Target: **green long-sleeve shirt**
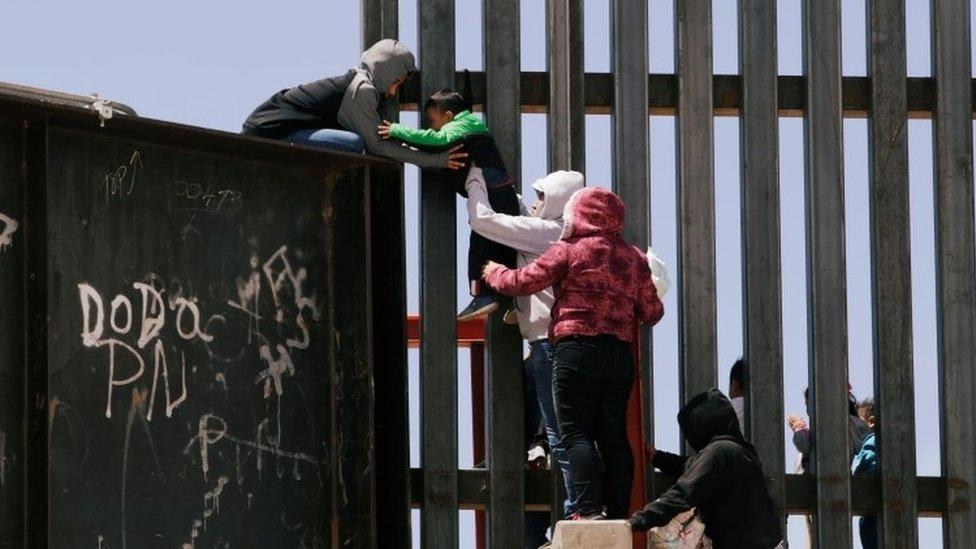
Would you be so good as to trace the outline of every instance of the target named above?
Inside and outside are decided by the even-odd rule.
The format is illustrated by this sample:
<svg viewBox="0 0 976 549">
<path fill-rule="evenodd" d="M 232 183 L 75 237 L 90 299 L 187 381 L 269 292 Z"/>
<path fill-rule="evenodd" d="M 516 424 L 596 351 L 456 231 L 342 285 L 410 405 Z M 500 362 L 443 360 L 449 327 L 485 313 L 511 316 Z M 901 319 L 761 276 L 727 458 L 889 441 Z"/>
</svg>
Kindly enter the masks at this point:
<svg viewBox="0 0 976 549">
<path fill-rule="evenodd" d="M 465 110 L 455 115 L 453 120 L 443 125 L 440 130 L 411 128 L 398 123 L 392 124 L 390 128 L 390 136 L 412 145 L 437 147 L 447 145 L 473 134 L 488 134 L 488 129 L 484 123 L 469 111 Z"/>
</svg>

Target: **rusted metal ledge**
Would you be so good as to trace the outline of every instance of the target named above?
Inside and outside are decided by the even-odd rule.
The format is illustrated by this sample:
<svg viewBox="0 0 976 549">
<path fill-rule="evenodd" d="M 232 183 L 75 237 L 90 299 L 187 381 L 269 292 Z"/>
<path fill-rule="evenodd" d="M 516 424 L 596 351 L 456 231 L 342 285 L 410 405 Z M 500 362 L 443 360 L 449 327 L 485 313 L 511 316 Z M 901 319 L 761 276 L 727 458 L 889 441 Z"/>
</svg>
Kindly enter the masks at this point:
<svg viewBox="0 0 976 549">
<path fill-rule="evenodd" d="M 465 510 L 484 510 L 488 497 L 488 469 L 466 469 L 458 471 L 458 494 L 459 508 Z M 786 511 L 790 514 L 808 514 L 815 500 L 814 476 L 790 474 L 786 476 Z M 878 477 L 858 476 L 852 478 L 852 514 L 856 516 L 868 513 L 877 513 L 881 505 L 881 487 Z M 946 479 L 939 477 L 917 477 L 918 509 L 920 517 L 940 517 L 945 491 Z M 551 490 L 550 473 L 546 471 L 525 471 L 525 510 L 550 510 Z M 420 498 L 423 492 L 423 470 L 415 468 L 411 470 L 411 507 L 421 508 Z M 674 479 L 660 473 L 655 473 L 655 494 L 660 495 L 674 483 Z"/>
<path fill-rule="evenodd" d="M 677 103 L 677 77 L 672 74 L 648 74 L 649 101 L 648 108 L 650 115 L 674 115 Z M 717 116 L 738 116 L 741 105 L 741 78 L 737 75 L 713 75 L 713 107 Z M 585 78 L 585 101 L 587 114 L 610 114 L 613 102 L 613 81 L 610 73 L 586 73 Z M 523 113 L 546 113 L 549 97 L 549 82 L 546 72 L 521 72 L 521 100 Z M 786 117 L 801 117 L 805 109 L 805 78 L 801 76 L 782 76 L 778 76 L 778 115 Z M 842 85 L 844 116 L 848 118 L 865 118 L 870 104 L 870 79 L 866 77 L 844 77 Z M 930 118 L 934 102 L 933 79 L 926 77 L 911 77 L 906 80 L 909 118 Z M 414 76 L 406 83 L 401 100 L 401 110 L 416 110 L 420 94 L 418 76 Z M 485 95 L 485 78 L 483 72 L 471 72 L 475 106 L 479 110 L 483 107 Z M 459 90 L 462 83 L 462 72 L 457 72 L 456 79 Z M 972 95 L 976 98 L 976 80 L 972 80 Z"/>
<path fill-rule="evenodd" d="M 0 89 L 0 117 L 15 120 L 44 121 L 56 127 L 97 132 L 102 135 L 139 140 L 151 140 L 153 144 L 236 159 L 246 158 L 250 161 L 288 166 L 295 170 L 320 170 L 324 168 L 369 164 L 373 169 L 387 173 L 401 170 L 401 164 L 385 158 L 330 151 L 325 155 L 321 149 L 268 139 L 248 136 L 136 116 L 115 117 L 105 122 L 103 128 L 96 113 L 80 106 L 53 103 L 44 99 L 9 94 Z"/>
</svg>

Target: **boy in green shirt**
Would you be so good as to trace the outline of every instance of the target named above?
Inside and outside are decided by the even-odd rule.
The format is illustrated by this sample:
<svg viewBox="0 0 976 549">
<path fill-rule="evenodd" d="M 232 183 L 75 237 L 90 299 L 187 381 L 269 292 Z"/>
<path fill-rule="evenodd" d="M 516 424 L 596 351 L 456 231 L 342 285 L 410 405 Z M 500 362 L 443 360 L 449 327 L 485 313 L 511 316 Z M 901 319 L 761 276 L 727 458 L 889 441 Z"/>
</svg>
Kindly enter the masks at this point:
<svg viewBox="0 0 976 549">
<path fill-rule="evenodd" d="M 423 106 L 431 127 L 423 130 L 384 121 L 378 128 L 379 134 L 383 139 L 395 139 L 424 150 L 447 150 L 462 144 L 468 155 L 468 169 L 473 164 L 482 169 L 486 183 L 490 205 L 496 212 L 511 215 L 520 215 L 519 201 L 514 185 L 495 143 L 483 121 L 473 115 L 464 97 L 456 91 L 444 90 L 433 94 Z M 498 308 L 500 298 L 485 285 L 481 275 L 482 268 L 489 260 L 514 268 L 516 257 L 515 250 L 484 238 L 472 231 L 469 239 L 468 272 L 473 299 L 458 316 L 458 320 L 465 320 L 486 315 Z M 464 183 L 468 170 L 457 170 L 461 178 L 457 185 L 458 192 L 464 195 Z"/>
</svg>

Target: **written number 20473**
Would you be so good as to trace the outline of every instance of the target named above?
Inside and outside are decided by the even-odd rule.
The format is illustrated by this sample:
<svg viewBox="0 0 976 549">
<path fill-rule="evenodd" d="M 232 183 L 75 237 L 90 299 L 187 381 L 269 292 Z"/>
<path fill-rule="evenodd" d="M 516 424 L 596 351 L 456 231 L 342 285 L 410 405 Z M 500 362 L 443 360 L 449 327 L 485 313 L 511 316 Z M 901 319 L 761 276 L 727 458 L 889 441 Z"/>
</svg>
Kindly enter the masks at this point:
<svg viewBox="0 0 976 549">
<path fill-rule="evenodd" d="M 190 202 L 196 207 L 222 213 L 231 213 L 239 211 L 243 208 L 243 196 L 241 192 L 233 189 L 214 190 L 212 184 L 205 189 L 200 184 L 192 182 L 180 181 L 177 184 L 177 197 L 183 198 Z"/>
</svg>

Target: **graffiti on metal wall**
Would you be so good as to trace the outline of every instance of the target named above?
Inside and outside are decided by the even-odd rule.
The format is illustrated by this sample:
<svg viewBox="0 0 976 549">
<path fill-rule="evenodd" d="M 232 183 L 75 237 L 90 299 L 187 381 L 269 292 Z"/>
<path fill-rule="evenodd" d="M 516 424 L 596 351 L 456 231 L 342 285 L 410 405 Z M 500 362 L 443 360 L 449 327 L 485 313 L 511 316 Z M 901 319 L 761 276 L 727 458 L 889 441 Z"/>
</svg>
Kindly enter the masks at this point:
<svg viewBox="0 0 976 549">
<path fill-rule="evenodd" d="M 1 212 L 0 213 L 0 257 L 5 250 L 13 244 L 13 234 L 17 231 L 19 226 L 16 220 Z"/>
</svg>

